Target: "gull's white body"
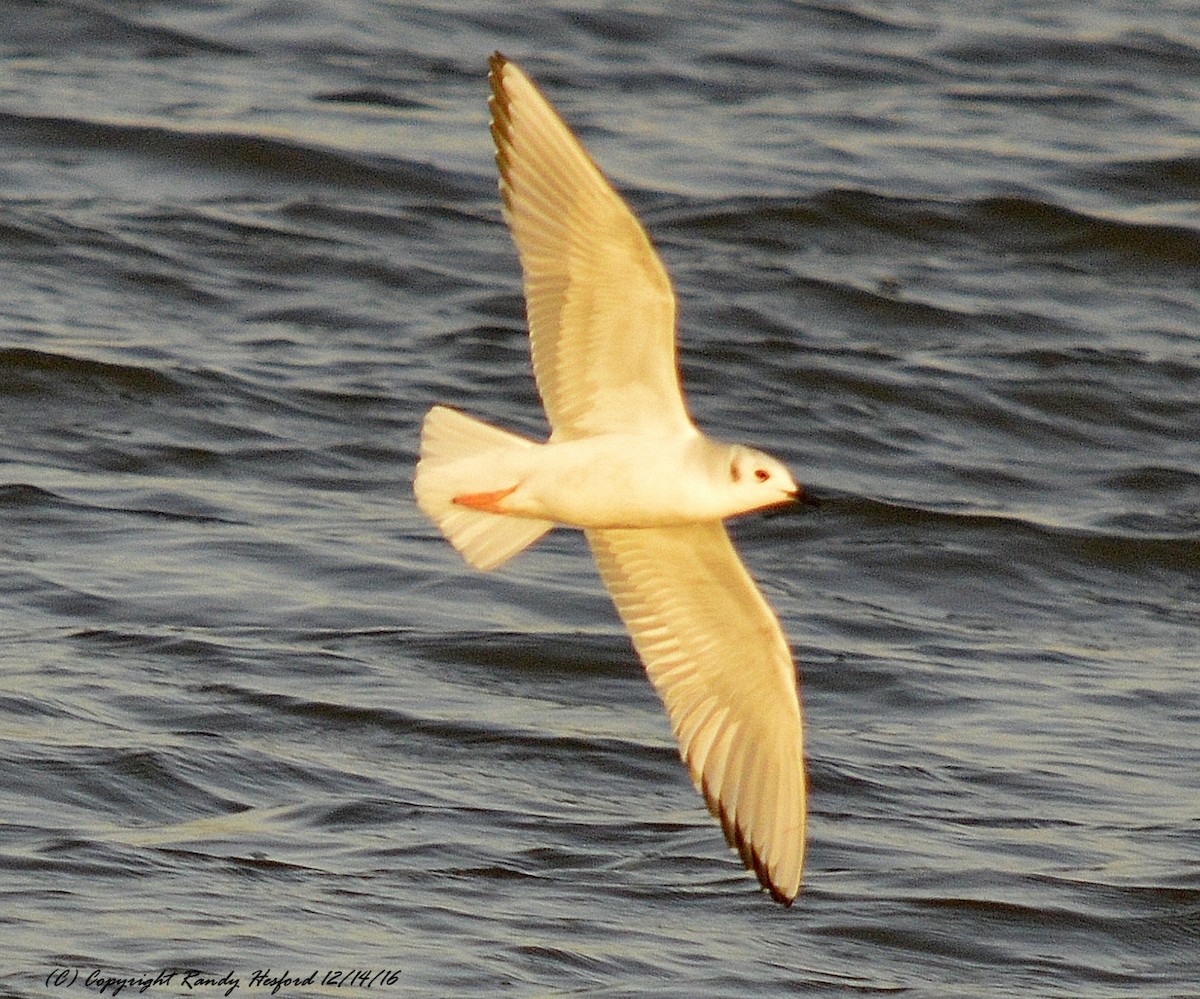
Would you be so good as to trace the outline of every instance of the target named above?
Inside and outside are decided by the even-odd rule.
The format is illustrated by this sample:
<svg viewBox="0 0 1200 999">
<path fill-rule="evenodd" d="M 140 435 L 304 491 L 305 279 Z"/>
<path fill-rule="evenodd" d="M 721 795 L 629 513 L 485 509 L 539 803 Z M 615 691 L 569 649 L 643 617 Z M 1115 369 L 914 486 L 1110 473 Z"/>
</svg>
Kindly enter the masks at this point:
<svg viewBox="0 0 1200 999">
<path fill-rule="evenodd" d="M 765 455 L 720 444 L 698 434 L 670 437 L 623 434 L 607 434 L 575 440 L 510 450 L 494 450 L 468 456 L 443 468 L 443 481 L 456 495 L 500 491 L 515 484 L 515 491 L 495 501 L 494 512 L 582 528 L 644 527 L 673 526 L 723 518 L 764 506 L 762 485 L 739 476 L 738 482 L 730 481 L 733 462 L 753 454 L 756 466 L 773 469 L 776 483 L 774 502 L 788 502 L 796 487 L 787 471 Z"/>
<path fill-rule="evenodd" d="M 799 891 L 805 844 L 805 783 L 802 728 L 795 667 L 777 618 L 744 568 L 721 522 L 726 517 L 795 500 L 801 492 L 784 465 L 754 449 L 716 442 L 700 433 L 686 411 L 675 360 L 675 300 L 669 279 L 642 227 L 544 97 L 519 68 L 498 54 L 492 59 L 493 124 L 506 215 L 522 260 L 535 376 L 553 431 L 549 441 L 538 444 L 442 406 L 426 416 L 414 488 L 420 506 L 473 565 L 486 570 L 501 564 L 558 524 L 585 530 L 601 573 L 667 712 L 693 778 L 736 849 L 775 898 L 789 905 Z"/>
</svg>

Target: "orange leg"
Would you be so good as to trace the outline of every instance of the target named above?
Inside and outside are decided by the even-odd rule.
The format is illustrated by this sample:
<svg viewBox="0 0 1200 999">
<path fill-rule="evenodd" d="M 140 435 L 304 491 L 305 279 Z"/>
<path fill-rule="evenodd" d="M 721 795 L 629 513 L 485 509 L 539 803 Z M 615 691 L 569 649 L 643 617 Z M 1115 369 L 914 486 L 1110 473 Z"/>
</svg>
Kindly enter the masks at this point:
<svg viewBox="0 0 1200 999">
<path fill-rule="evenodd" d="M 515 485 L 508 488 L 494 491 L 460 495 L 453 498 L 455 504 L 486 512 L 498 514 L 505 513 L 499 507 L 500 502 L 519 488 Z"/>
</svg>

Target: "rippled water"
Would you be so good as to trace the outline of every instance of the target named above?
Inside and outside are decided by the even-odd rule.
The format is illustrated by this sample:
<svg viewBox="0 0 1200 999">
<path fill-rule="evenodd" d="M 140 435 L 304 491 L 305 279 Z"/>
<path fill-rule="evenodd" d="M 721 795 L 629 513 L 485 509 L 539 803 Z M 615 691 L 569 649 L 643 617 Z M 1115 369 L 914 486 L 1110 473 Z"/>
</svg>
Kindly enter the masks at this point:
<svg viewBox="0 0 1200 999">
<path fill-rule="evenodd" d="M 399 969 L 396 979 L 284 987 L 280 995 L 632 995 L 1193 996 L 1200 993 L 1200 269 L 1200 14 L 1187 3 L 993 4 L 985 17 L 946 2 L 582 5 L 8 1 L 0 10 L 0 913 L 0 995 L 100 991 L 85 975 L 142 976 L 177 967 L 239 977 L 241 996 L 270 994 L 251 975 Z M 529 372 L 516 260 L 499 216 L 487 126 L 485 58 L 495 47 L 526 63 L 645 217 L 682 296 L 683 362 L 693 410 L 707 431 L 777 452 L 825 502 L 817 512 L 741 520 L 735 537 L 791 634 L 803 675 L 813 807 L 807 889 L 790 911 L 769 903 L 729 852 L 677 759 L 669 728 L 577 536 L 559 531 L 500 574 L 474 574 L 414 509 L 410 483 L 420 417 L 433 401 L 449 402 L 526 433 L 545 431 Z M 176 980 L 145 995 L 224 995 Z"/>
</svg>

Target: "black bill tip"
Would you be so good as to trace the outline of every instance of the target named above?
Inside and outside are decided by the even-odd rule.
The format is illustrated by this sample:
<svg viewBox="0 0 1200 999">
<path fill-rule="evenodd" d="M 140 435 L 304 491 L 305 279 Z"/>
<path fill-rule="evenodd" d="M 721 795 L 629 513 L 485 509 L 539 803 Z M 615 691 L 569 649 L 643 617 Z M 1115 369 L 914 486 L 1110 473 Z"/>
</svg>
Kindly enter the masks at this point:
<svg viewBox="0 0 1200 999">
<path fill-rule="evenodd" d="M 821 502 L 819 498 L 806 490 L 803 486 L 798 486 L 796 490 L 791 494 L 793 503 L 802 506 L 817 507 L 821 506 Z"/>
</svg>

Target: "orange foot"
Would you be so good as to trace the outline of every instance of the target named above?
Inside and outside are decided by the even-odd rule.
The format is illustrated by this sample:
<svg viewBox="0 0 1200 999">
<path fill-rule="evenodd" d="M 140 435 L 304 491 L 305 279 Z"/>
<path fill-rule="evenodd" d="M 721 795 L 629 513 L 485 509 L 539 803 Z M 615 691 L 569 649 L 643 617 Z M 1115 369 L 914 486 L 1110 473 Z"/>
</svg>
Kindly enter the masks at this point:
<svg viewBox="0 0 1200 999">
<path fill-rule="evenodd" d="M 504 512 L 499 505 L 502 500 L 517 490 L 517 485 L 508 488 L 494 491 L 460 495 L 453 498 L 453 503 L 459 505 L 486 512 L 500 514 Z"/>
</svg>

